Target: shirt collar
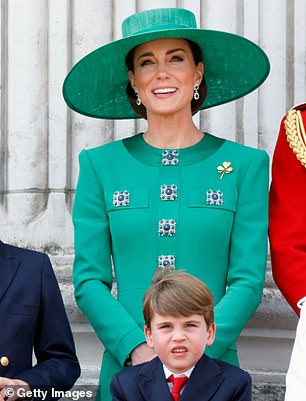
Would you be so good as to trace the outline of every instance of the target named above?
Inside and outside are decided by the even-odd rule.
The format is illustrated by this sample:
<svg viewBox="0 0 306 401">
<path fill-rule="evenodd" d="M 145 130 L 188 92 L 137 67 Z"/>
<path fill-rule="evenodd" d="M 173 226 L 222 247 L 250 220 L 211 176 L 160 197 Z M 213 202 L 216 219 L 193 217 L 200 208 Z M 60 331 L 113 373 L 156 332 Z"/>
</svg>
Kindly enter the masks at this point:
<svg viewBox="0 0 306 401">
<path fill-rule="evenodd" d="M 186 371 L 179 374 L 171 372 L 163 363 L 163 367 L 166 379 L 168 379 L 172 374 L 175 377 L 180 377 L 185 376 L 189 378 L 194 368 L 194 366 L 189 369 Z"/>
</svg>

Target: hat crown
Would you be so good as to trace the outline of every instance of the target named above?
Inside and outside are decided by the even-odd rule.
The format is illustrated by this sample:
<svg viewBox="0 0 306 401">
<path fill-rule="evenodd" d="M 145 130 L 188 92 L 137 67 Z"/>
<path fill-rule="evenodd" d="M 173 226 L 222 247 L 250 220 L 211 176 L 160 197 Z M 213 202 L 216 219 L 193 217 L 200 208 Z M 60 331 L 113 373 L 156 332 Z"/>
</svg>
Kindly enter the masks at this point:
<svg viewBox="0 0 306 401">
<path fill-rule="evenodd" d="M 139 34 L 148 33 L 161 30 L 190 29 L 197 28 L 195 16 L 191 11 L 179 8 L 162 8 L 160 9 L 154 9 L 145 11 L 132 15 L 124 20 L 122 24 L 122 34 L 123 38 L 133 36 Z"/>
</svg>

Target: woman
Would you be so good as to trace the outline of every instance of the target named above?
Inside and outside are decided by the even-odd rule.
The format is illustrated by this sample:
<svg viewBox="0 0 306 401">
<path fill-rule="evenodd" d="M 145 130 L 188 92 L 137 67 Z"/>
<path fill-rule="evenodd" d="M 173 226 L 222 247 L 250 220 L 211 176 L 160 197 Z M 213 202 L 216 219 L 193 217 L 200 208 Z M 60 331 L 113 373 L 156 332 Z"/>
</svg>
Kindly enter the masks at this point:
<svg viewBox="0 0 306 401">
<path fill-rule="evenodd" d="M 268 169 L 268 158 L 266 152 L 253 149 L 202 132 L 193 124 L 192 115 L 201 108 L 212 107 L 240 97 L 259 86 L 269 73 L 269 63 L 264 53 L 254 44 L 239 36 L 220 32 L 197 29 L 194 15 L 185 9 L 153 9 L 133 15 L 123 22 L 123 38 L 96 50 L 85 57 L 71 70 L 65 81 L 63 91 L 66 102 L 73 109 L 85 115 L 100 118 L 147 118 L 147 132 L 80 153 L 80 172 L 73 211 L 75 231 L 75 245 L 74 280 L 76 301 L 94 328 L 105 347 L 100 380 L 103 400 L 111 399 L 108 390 L 111 377 L 128 363 L 137 364 L 151 359 L 155 356 L 145 344 L 141 306 L 144 293 L 150 284 L 155 268 L 184 269 L 202 279 L 210 288 L 215 298 L 217 333 L 215 344 L 206 352 L 211 356 L 238 365 L 235 341 L 261 300 L 266 260 Z M 112 279 L 112 261 L 118 290 L 117 300 L 111 295 Z"/>
</svg>

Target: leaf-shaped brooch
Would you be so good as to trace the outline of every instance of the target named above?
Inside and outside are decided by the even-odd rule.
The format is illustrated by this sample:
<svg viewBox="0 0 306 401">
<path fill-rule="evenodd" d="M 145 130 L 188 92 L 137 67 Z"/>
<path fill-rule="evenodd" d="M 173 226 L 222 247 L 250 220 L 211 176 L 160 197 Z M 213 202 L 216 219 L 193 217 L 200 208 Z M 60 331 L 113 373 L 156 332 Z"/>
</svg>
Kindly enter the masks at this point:
<svg viewBox="0 0 306 401">
<path fill-rule="evenodd" d="M 220 180 L 222 179 L 224 174 L 228 174 L 232 172 L 233 171 L 233 167 L 231 167 L 231 162 L 226 162 L 226 161 L 222 163 L 222 167 L 220 164 L 217 168 L 218 172 L 219 173 L 221 174 L 220 179 Z"/>
</svg>

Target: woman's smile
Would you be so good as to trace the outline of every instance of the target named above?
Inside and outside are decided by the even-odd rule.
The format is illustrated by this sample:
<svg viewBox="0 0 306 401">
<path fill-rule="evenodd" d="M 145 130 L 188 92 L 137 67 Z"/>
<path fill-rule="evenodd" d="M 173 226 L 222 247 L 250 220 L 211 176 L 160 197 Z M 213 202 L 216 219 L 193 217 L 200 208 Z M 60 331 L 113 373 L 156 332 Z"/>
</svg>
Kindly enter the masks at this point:
<svg viewBox="0 0 306 401">
<path fill-rule="evenodd" d="M 162 99 L 167 99 L 172 97 L 178 90 L 178 88 L 172 87 L 160 87 L 162 88 L 157 88 L 152 90 L 152 92 L 157 98 Z"/>
</svg>

